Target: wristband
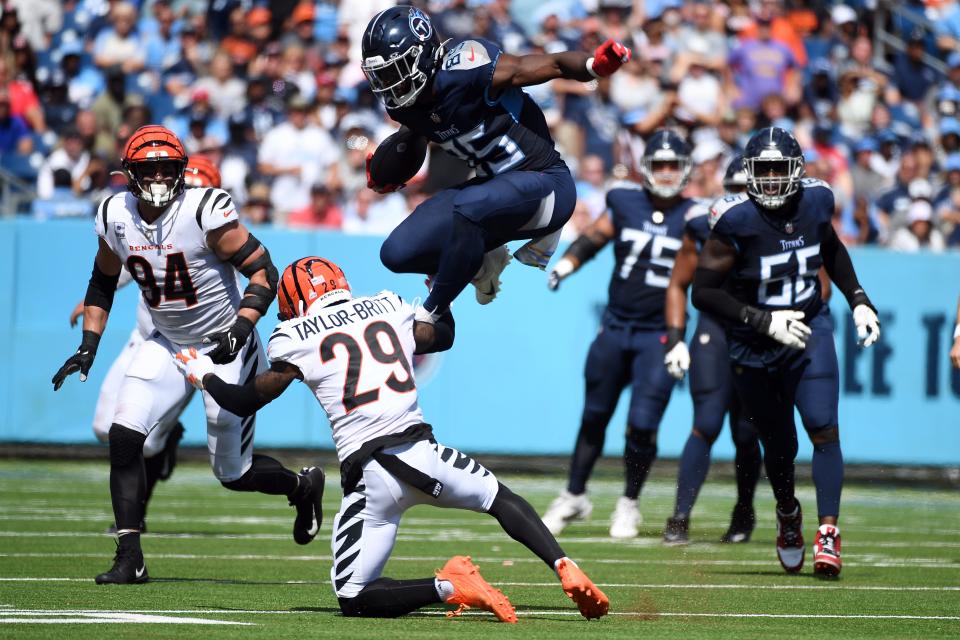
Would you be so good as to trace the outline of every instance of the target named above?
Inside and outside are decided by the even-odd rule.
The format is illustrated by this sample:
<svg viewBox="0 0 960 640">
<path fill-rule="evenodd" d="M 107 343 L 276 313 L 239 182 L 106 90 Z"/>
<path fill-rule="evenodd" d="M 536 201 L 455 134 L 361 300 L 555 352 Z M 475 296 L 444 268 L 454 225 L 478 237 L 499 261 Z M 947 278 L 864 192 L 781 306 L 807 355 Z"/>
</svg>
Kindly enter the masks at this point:
<svg viewBox="0 0 960 640">
<path fill-rule="evenodd" d="M 101 339 L 101 334 L 88 330 L 83 330 L 81 344 L 77 352 L 88 351 L 91 355 L 95 355 L 98 349 L 98 346 Z"/>
<path fill-rule="evenodd" d="M 669 351 L 679 343 L 684 341 L 685 333 L 685 327 L 667 327 L 666 337 L 667 339 L 666 346 L 666 350 Z"/>
<path fill-rule="evenodd" d="M 602 77 L 596 73 L 593 68 L 594 60 L 595 62 L 595 57 L 592 56 L 587 59 L 586 64 L 586 69 L 592 77 L 596 79 L 600 79 Z"/>
<path fill-rule="evenodd" d="M 568 258 L 563 257 L 559 260 L 553 269 L 553 272 L 560 278 L 564 278 L 569 275 L 574 271 L 574 263 Z"/>
</svg>

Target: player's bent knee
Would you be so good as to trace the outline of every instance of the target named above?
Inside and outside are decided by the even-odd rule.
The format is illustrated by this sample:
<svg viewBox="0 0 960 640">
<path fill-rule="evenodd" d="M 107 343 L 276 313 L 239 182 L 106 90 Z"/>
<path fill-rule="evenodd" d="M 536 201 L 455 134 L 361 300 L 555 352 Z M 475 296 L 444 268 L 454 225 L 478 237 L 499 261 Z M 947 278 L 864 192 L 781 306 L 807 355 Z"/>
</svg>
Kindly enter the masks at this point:
<svg viewBox="0 0 960 640">
<path fill-rule="evenodd" d="M 142 456 L 144 443 L 146 439 L 146 435 L 122 425 L 114 423 L 111 427 L 109 434 L 110 454 L 110 461 L 112 466 L 123 467 L 136 462 Z"/>
<path fill-rule="evenodd" d="M 386 268 L 395 273 L 401 273 L 405 272 L 405 268 L 406 253 L 402 248 L 402 243 L 395 239 L 395 234 L 392 234 L 386 238 L 381 247 L 380 254 L 381 262 Z"/>
<path fill-rule="evenodd" d="M 716 439 L 718 434 L 709 432 L 705 430 L 701 430 L 697 428 L 692 428 L 692 435 L 704 441 L 708 446 L 712 446 Z"/>
<path fill-rule="evenodd" d="M 628 446 L 636 450 L 643 451 L 649 451 L 655 454 L 657 450 L 657 430 L 641 429 L 632 426 L 627 428 L 626 438 Z"/>
<path fill-rule="evenodd" d="M 231 491 L 246 492 L 251 492 L 256 490 L 253 485 L 253 470 L 252 468 L 238 478 L 217 477 L 223 487 Z"/>
<path fill-rule="evenodd" d="M 362 617 L 363 615 L 359 597 L 354 597 L 350 598 L 338 598 L 338 604 L 343 615 L 347 617 Z"/>
</svg>

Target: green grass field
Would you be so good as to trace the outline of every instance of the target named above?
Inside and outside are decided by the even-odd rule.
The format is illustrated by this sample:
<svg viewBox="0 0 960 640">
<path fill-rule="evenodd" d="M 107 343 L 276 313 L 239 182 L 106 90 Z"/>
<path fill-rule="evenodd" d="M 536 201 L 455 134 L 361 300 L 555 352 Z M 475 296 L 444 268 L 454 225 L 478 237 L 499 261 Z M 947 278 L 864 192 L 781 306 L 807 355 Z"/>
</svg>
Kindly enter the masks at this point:
<svg viewBox="0 0 960 640">
<path fill-rule="evenodd" d="M 715 543 L 727 524 L 732 482 L 708 482 L 693 516 L 692 544 L 678 549 L 661 546 L 660 533 L 673 501 L 672 483 L 656 478 L 647 485 L 641 507 L 646 519 L 640 539 L 617 543 L 606 537 L 606 521 L 621 484 L 608 479 L 593 482 L 594 520 L 569 527 L 560 542 L 611 598 L 611 616 L 587 623 L 561 591 L 553 574 L 525 549 L 505 536 L 490 516 L 418 507 L 408 513 L 386 575 L 399 578 L 427 577 L 452 554 L 471 554 L 488 580 L 504 590 L 518 609 L 519 625 L 503 625 L 483 611 L 448 620 L 440 607 L 396 620 L 361 620 L 341 617 L 329 583 L 329 531 L 340 497 L 335 470 L 327 487 L 325 521 L 319 537 L 308 547 L 298 547 L 289 535 L 294 511 L 280 498 L 223 491 L 205 466 L 184 463 L 155 493 L 143 542 L 151 583 L 132 586 L 96 586 L 91 577 L 110 566 L 114 544 L 102 531 L 112 520 L 104 462 L 0 461 L 0 638 L 100 638 L 183 637 L 196 632 L 201 638 L 488 638 L 492 637 L 561 638 L 857 638 L 960 637 L 960 496 L 956 492 L 859 485 L 845 489 L 842 520 L 844 569 L 840 580 L 826 582 L 813 577 L 810 551 L 816 502 L 807 482 L 799 496 L 807 511 L 808 564 L 801 575 L 786 576 L 775 559 L 773 508 L 766 485 L 760 486 L 759 526 L 750 544 L 731 546 Z M 560 486 L 561 478 L 502 476 L 502 480 L 542 511 Z"/>
</svg>

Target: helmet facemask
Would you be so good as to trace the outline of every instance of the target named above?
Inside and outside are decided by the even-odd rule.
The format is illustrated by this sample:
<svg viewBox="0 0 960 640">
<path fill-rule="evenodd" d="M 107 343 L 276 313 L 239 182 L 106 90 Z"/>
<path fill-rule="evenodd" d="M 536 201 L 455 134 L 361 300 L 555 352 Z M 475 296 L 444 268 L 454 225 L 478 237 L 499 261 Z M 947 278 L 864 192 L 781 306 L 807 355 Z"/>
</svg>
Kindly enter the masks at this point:
<svg viewBox="0 0 960 640">
<path fill-rule="evenodd" d="M 425 50 L 424 45 L 413 45 L 403 53 L 384 60 L 382 56 L 370 56 L 363 60 L 362 69 L 369 82 L 372 92 L 390 109 L 395 109 L 412 105 L 428 84 L 444 53 L 443 45 L 437 47 L 431 61 L 421 60 Z"/>
<path fill-rule="evenodd" d="M 745 158 L 744 163 L 747 175 L 747 192 L 759 205 L 767 209 L 777 209 L 783 206 L 791 196 L 799 190 L 800 181 L 804 174 L 805 167 L 803 157 L 783 157 L 777 153 L 777 157 L 766 157 L 761 156 Z"/>
<path fill-rule="evenodd" d="M 174 159 L 159 158 L 155 160 L 147 160 L 125 163 L 125 168 L 128 174 L 131 185 L 131 190 L 137 198 L 152 206 L 157 207 L 165 206 L 179 195 L 184 187 L 184 172 L 187 161 Z"/>
<path fill-rule="evenodd" d="M 640 171 L 644 187 L 659 198 L 669 199 L 678 195 L 686 185 L 690 176 L 692 165 L 689 157 L 677 154 L 673 149 L 659 149 L 652 154 L 643 156 L 640 165 Z"/>
</svg>

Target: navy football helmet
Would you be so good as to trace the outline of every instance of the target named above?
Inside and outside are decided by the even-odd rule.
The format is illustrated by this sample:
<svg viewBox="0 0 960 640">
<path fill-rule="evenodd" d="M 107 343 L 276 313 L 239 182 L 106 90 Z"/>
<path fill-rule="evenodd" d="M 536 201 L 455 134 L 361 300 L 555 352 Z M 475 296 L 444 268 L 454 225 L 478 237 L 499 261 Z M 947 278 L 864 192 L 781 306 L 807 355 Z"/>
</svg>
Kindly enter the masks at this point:
<svg viewBox="0 0 960 640">
<path fill-rule="evenodd" d="M 736 153 L 732 158 L 727 166 L 722 183 L 725 190 L 730 193 L 739 193 L 745 191 L 747 183 L 747 178 L 742 155 Z"/>
<path fill-rule="evenodd" d="M 672 198 L 679 194 L 689 180 L 691 170 L 690 147 L 681 135 L 667 129 L 659 129 L 653 133 L 647 141 L 640 163 L 640 172 L 644 188 L 658 197 L 666 199 Z"/>
<path fill-rule="evenodd" d="M 747 179 L 747 193 L 758 205 L 766 209 L 777 209 L 783 206 L 791 196 L 798 192 L 805 172 L 805 167 L 802 149 L 796 139 L 790 132 L 778 127 L 766 127 L 755 134 L 747 143 L 744 155 L 744 167 Z"/>
<path fill-rule="evenodd" d="M 408 5 L 397 5 L 381 12 L 374 17 L 367 26 L 362 39 L 362 69 L 370 84 L 372 90 L 389 110 L 411 105 L 428 84 L 439 67 L 443 56 L 443 45 L 428 15 L 419 9 Z"/>
</svg>

